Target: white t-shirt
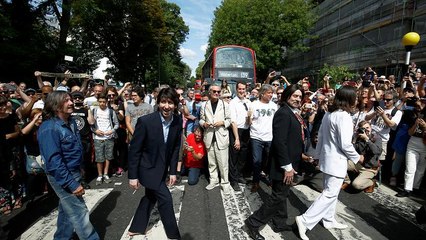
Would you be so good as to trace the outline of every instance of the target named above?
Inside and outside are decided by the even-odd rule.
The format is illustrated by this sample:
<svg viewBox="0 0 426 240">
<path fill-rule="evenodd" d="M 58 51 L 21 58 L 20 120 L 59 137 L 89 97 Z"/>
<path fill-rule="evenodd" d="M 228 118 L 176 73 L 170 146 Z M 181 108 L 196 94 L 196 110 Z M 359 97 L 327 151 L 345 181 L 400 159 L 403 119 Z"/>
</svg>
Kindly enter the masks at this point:
<svg viewBox="0 0 426 240">
<path fill-rule="evenodd" d="M 389 135 L 391 128 L 388 126 L 386 124 L 381 116 L 377 115 L 371 120 L 372 131 L 375 135 L 379 135 L 381 139 L 384 143 L 388 141 L 390 136 Z M 394 127 L 391 127 L 395 130 L 400 121 L 402 117 L 402 112 L 398 110 L 392 118 L 392 115 L 391 115 L 393 108 L 391 109 L 384 109 L 385 113 L 388 117 L 390 119 L 395 123 Z M 374 110 L 374 107 L 373 109 L 367 114 L 371 114 Z"/>
<path fill-rule="evenodd" d="M 231 100 L 229 104 L 231 116 L 231 121 L 236 123 L 238 128 L 244 129 L 248 129 L 249 126 L 246 123 L 246 119 L 248 110 L 252 109 L 251 104 L 252 104 L 249 100 L 245 99 L 242 100 L 237 97 L 236 97 Z"/>
<path fill-rule="evenodd" d="M 110 116 L 110 109 L 106 108 L 105 110 L 98 108 L 96 111 L 96 123 L 98 128 L 97 129 L 104 132 L 112 130 L 112 124 Z M 99 136 L 95 134 L 94 135 L 94 139 L 101 140 L 110 139 L 114 136 L 113 132 L 111 135 L 105 136 Z"/>
<path fill-rule="evenodd" d="M 277 110 L 277 104 L 271 101 L 268 103 L 262 103 L 261 101 L 257 100 L 252 103 L 253 114 L 252 115 L 252 123 L 250 127 L 250 138 L 256 139 L 262 141 L 272 141 L 272 124 L 274 115 Z"/>
</svg>

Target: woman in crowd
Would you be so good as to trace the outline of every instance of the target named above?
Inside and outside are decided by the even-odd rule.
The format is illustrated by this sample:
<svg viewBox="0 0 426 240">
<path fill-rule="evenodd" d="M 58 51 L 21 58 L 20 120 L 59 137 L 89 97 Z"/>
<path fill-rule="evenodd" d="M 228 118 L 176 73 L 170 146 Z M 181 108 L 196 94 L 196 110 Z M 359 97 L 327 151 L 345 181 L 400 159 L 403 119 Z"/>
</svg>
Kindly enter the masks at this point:
<svg viewBox="0 0 426 240">
<path fill-rule="evenodd" d="M 37 139 L 37 132 L 39 127 L 42 122 L 42 109 L 32 109 L 30 117 L 30 121 L 26 124 L 22 130 L 23 137 L 26 156 L 27 187 L 27 198 L 32 202 L 39 191 L 40 193 L 44 186 L 46 186 L 47 180 L 41 163 L 41 159 L 39 147 Z"/>
<path fill-rule="evenodd" d="M 10 106 L 8 100 L 5 96 L 0 96 L 0 143 L 2 150 L 1 164 L 0 181 L 0 199 L 1 211 L 5 214 L 10 214 L 11 208 L 17 209 L 22 207 L 22 193 L 20 184 L 19 163 L 18 158 L 17 139 L 20 133 L 16 113 L 8 111 L 8 106 Z"/>
<path fill-rule="evenodd" d="M 407 146 L 406 159 L 406 167 L 404 179 L 405 180 L 404 187 L 404 191 L 400 192 L 395 196 L 402 197 L 406 197 L 410 195 L 413 190 L 418 190 L 422 181 L 425 172 L 426 166 L 426 147 L 425 143 L 426 131 L 426 112 L 425 108 L 421 109 L 417 108 L 418 114 L 415 122 L 408 131 L 409 135 L 411 136 Z"/>
</svg>

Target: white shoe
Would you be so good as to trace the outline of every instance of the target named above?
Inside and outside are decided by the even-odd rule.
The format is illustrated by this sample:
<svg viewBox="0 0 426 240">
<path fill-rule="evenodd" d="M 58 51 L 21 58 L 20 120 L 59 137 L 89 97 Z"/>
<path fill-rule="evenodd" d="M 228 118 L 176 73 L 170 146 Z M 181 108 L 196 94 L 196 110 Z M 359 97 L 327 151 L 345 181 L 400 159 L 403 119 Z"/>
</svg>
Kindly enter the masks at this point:
<svg viewBox="0 0 426 240">
<path fill-rule="evenodd" d="M 309 240 L 309 239 L 306 235 L 307 228 L 306 227 L 303 223 L 301 217 L 303 216 L 296 216 L 295 219 L 298 229 L 299 235 L 302 240 Z"/>
<path fill-rule="evenodd" d="M 231 194 L 231 188 L 229 184 L 227 185 L 222 186 L 222 189 L 225 195 Z"/>
<path fill-rule="evenodd" d="M 336 221 L 337 222 L 335 222 L 332 224 L 328 225 L 323 222 L 324 227 L 327 229 L 345 229 L 349 226 L 348 225 L 340 223 Z"/>
<path fill-rule="evenodd" d="M 214 189 L 214 188 L 219 186 L 219 184 L 217 183 L 211 183 L 207 185 L 206 188 L 207 190 L 211 190 Z"/>
</svg>

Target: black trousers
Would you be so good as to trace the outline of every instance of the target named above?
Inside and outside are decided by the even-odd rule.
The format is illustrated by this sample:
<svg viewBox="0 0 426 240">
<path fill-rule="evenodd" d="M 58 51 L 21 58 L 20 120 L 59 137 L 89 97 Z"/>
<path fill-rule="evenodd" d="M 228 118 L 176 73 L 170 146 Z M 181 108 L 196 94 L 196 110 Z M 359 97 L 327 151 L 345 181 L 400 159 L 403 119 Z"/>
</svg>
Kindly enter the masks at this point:
<svg viewBox="0 0 426 240">
<path fill-rule="evenodd" d="M 250 137 L 250 129 L 240 129 L 239 127 L 238 132 L 240 143 L 240 150 L 237 150 L 234 148 L 235 138 L 233 134 L 232 129 L 230 129 L 230 145 L 229 149 L 230 153 L 229 164 L 229 180 L 231 183 L 234 182 L 236 183 L 241 176 L 242 178 L 242 173 L 248 158 L 249 151 Z"/>
<path fill-rule="evenodd" d="M 282 180 L 278 181 L 273 179 L 272 184 L 272 194 L 257 211 L 254 212 L 248 219 L 249 224 L 254 228 L 258 228 L 268 223 L 272 218 L 272 224 L 277 228 L 281 228 L 286 225 L 286 221 L 288 217 L 287 210 L 287 199 L 289 194 L 290 186 L 284 184 Z"/>
<path fill-rule="evenodd" d="M 133 220 L 129 229 L 130 232 L 137 233 L 145 234 L 148 225 L 151 212 L 157 201 L 158 201 L 158 209 L 167 237 L 171 239 L 180 239 L 180 233 L 177 224 L 173 207 L 173 203 L 171 194 L 164 181 L 160 183 L 160 188 L 156 190 L 145 188 L 145 196 L 141 200 L 134 216 Z"/>
</svg>

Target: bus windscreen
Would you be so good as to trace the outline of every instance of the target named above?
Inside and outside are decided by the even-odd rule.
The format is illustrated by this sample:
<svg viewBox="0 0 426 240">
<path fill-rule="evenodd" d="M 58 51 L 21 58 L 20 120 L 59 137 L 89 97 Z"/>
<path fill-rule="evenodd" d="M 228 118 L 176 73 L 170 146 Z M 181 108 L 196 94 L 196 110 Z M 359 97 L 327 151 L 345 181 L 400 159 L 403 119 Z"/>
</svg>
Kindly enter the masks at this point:
<svg viewBox="0 0 426 240">
<path fill-rule="evenodd" d="M 221 48 L 217 50 L 216 56 L 215 67 L 218 68 L 254 68 L 254 65 L 252 56 L 250 51 L 245 49 L 237 48 Z"/>
</svg>

